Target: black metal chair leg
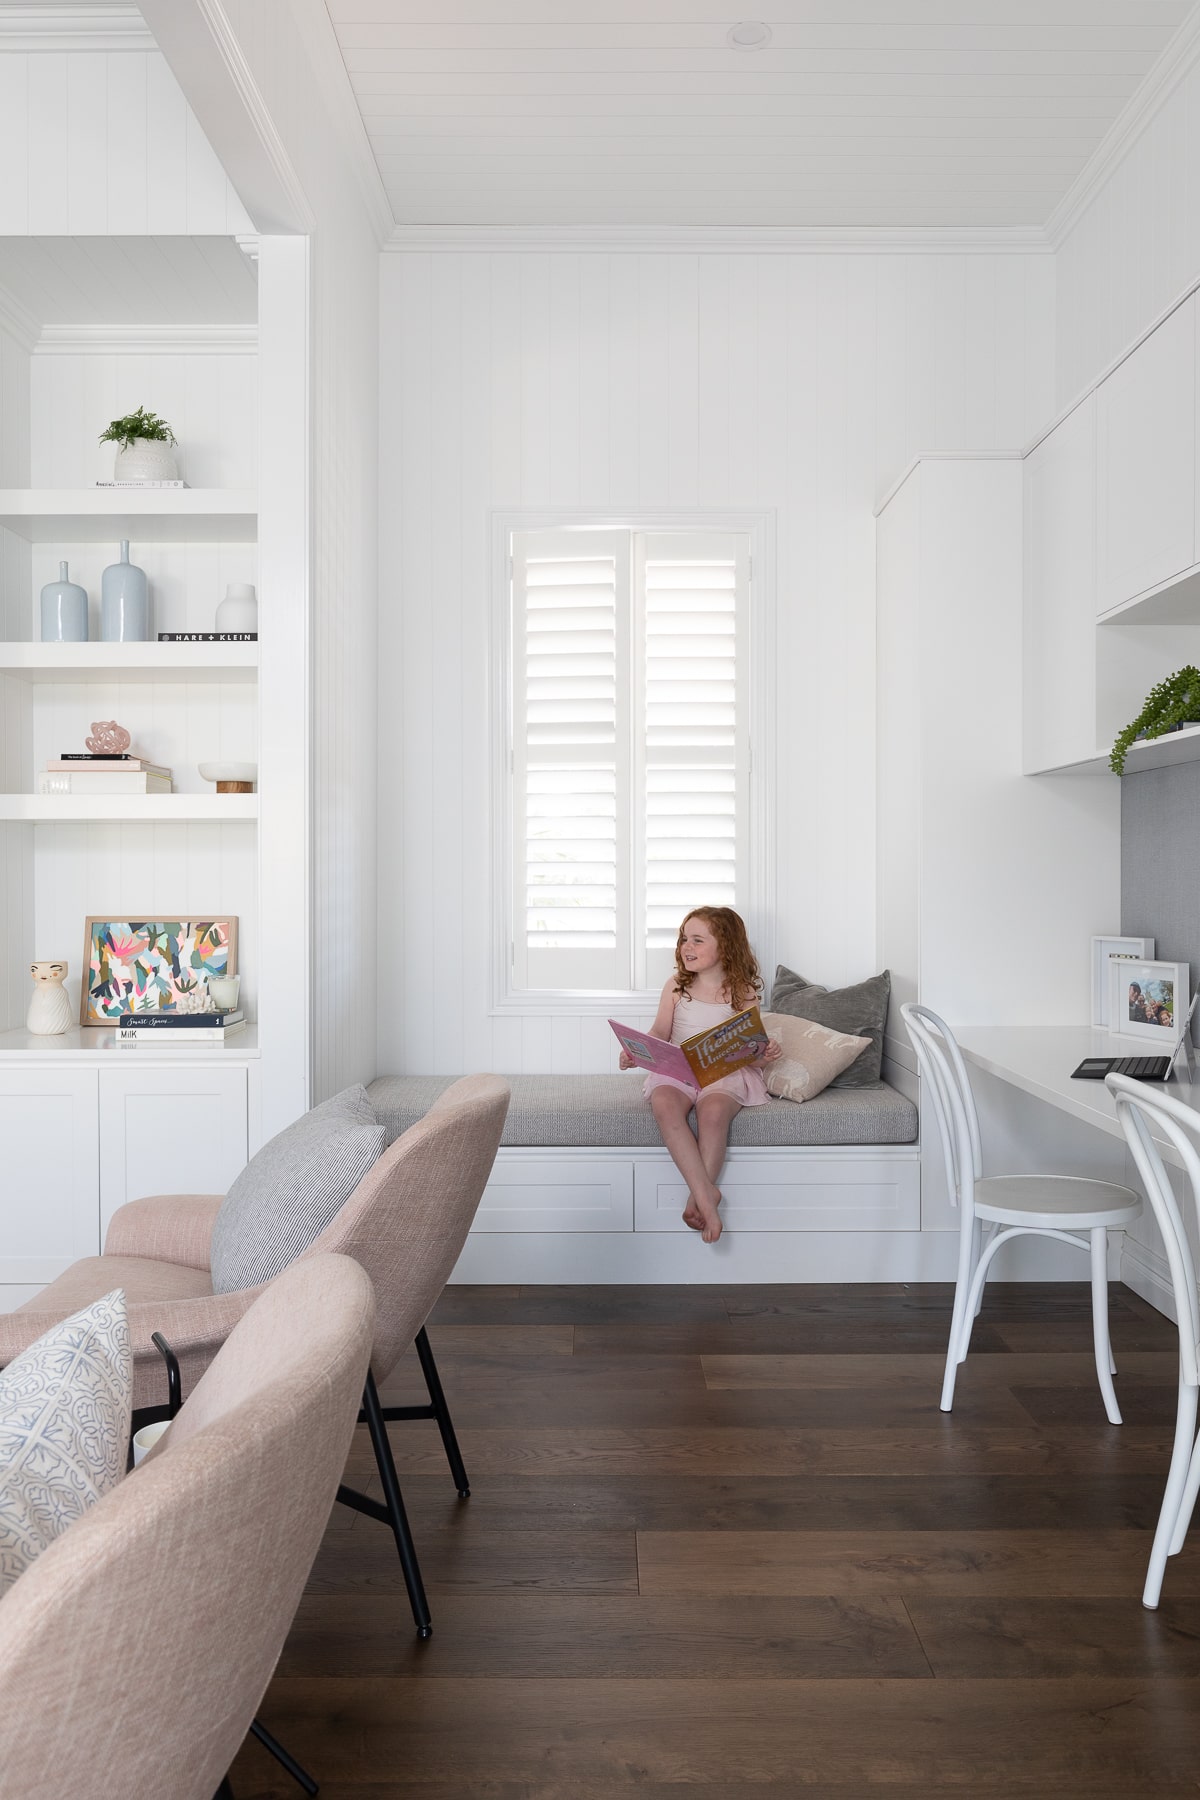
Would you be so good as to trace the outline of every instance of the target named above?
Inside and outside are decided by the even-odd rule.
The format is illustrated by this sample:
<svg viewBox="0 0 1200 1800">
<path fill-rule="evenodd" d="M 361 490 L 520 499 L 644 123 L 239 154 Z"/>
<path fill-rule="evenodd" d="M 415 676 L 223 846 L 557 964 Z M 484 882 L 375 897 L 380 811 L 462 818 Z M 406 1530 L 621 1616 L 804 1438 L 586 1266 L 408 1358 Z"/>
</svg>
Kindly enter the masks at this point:
<svg viewBox="0 0 1200 1800">
<path fill-rule="evenodd" d="M 214 1796 L 214 1800 L 236 1800 L 232 1787 L 227 1777 L 222 1782 Z"/>
<path fill-rule="evenodd" d="M 318 1785 L 261 1723 L 256 1719 L 251 1722 L 250 1731 L 308 1795 L 315 1796 L 319 1791 Z"/>
<path fill-rule="evenodd" d="M 384 1492 L 385 1500 L 419 1637 L 425 1639 L 432 1635 L 432 1625 L 428 1604 L 404 1506 L 382 1409 L 373 1375 L 368 1372 L 364 1393 L 364 1408 Z"/>
<path fill-rule="evenodd" d="M 426 1330 L 423 1326 L 414 1341 L 434 1414 L 438 1424 L 449 1466 L 459 1497 L 465 1499 L 470 1495 L 469 1482 L 456 1437 L 450 1414 Z"/>
</svg>

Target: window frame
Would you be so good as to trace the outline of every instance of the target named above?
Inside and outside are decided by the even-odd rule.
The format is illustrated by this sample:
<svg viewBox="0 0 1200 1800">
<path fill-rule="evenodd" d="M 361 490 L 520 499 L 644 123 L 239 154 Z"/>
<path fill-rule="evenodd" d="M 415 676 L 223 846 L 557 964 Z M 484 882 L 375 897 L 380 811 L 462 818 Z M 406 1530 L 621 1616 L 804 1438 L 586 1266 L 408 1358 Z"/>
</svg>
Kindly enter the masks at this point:
<svg viewBox="0 0 1200 1800">
<path fill-rule="evenodd" d="M 513 664 L 511 538 L 517 531 L 738 532 L 749 538 L 750 564 L 747 643 L 747 699 L 748 799 L 745 902 L 741 909 L 762 967 L 769 972 L 775 961 L 776 863 L 774 846 L 776 709 L 775 510 L 706 510 L 603 513 L 563 508 L 497 510 L 490 514 L 491 598 L 488 641 L 490 679 L 488 737 L 492 766 L 490 821 L 490 881 L 492 919 L 490 1016 L 607 1016 L 617 1010 L 641 1014 L 655 1009 L 660 989 L 536 990 L 515 987 L 514 829 Z"/>
</svg>

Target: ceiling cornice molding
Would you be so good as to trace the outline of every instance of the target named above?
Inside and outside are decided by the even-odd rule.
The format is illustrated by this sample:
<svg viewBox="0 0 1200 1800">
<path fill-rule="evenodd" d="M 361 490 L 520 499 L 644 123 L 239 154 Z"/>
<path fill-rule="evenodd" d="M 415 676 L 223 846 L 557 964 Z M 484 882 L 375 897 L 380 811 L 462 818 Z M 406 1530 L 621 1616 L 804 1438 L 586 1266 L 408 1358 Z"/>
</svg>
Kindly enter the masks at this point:
<svg viewBox="0 0 1200 1800">
<path fill-rule="evenodd" d="M 1045 228 L 1051 246 L 1057 250 L 1170 96 L 1200 58 L 1200 6 L 1193 6 L 1048 218 Z"/>
<path fill-rule="evenodd" d="M 330 127 L 346 155 L 378 244 L 385 247 L 395 227 L 395 218 L 325 1 L 321 0 L 292 0 L 294 17 L 308 53 L 309 62 L 325 103 Z"/>
<path fill-rule="evenodd" d="M 40 327 L 33 315 L 4 287 L 0 285 L 0 329 L 28 354 L 34 350 L 38 342 Z"/>
<path fill-rule="evenodd" d="M 390 252 L 503 253 L 507 252 L 731 254 L 740 252 L 754 254 L 1050 254 L 1053 247 L 1042 227 L 948 227 L 940 228 L 832 227 L 760 227 L 397 225 L 383 249 Z"/>
<path fill-rule="evenodd" d="M 196 6 L 266 158 L 300 230 L 310 233 L 315 229 L 315 218 L 301 182 L 225 10 L 219 0 L 196 0 Z"/>
<path fill-rule="evenodd" d="M 7 53 L 42 53 L 131 51 L 144 53 L 158 48 L 136 4 L 113 4 L 89 6 L 0 5 L 0 48 Z"/>
<path fill-rule="evenodd" d="M 134 354 L 138 355 L 255 354 L 259 345 L 256 325 L 241 323 L 220 325 L 173 324 L 160 326 L 107 324 L 55 324 L 42 327 L 33 348 L 35 354 Z"/>
</svg>

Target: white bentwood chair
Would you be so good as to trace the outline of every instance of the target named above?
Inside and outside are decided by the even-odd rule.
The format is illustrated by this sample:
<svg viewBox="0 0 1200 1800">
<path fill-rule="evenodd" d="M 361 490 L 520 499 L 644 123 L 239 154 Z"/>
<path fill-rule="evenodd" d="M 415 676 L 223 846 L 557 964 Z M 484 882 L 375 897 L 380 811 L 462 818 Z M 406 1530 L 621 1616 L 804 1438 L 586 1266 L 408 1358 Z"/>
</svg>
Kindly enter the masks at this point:
<svg viewBox="0 0 1200 1800">
<path fill-rule="evenodd" d="M 1195 1440 L 1200 1391 L 1200 1304 L 1193 1256 L 1183 1216 L 1153 1131 L 1177 1150 L 1188 1183 L 1194 1215 L 1200 1218 L 1200 1163 L 1195 1140 L 1200 1137 L 1200 1115 L 1193 1108 L 1127 1077 L 1111 1074 L 1105 1079 L 1162 1236 L 1171 1279 L 1179 1334 L 1179 1383 L 1174 1447 L 1142 1597 L 1145 1608 L 1157 1609 L 1168 1559 L 1182 1550 L 1200 1486 L 1200 1447 Z"/>
<path fill-rule="evenodd" d="M 1047 1235 L 1090 1251 L 1094 1348 L 1098 1380 L 1108 1419 L 1113 1425 L 1122 1423 L 1112 1379 L 1115 1372 L 1108 1331 L 1107 1230 L 1123 1227 L 1139 1215 L 1143 1202 L 1132 1189 L 1088 1178 L 1040 1174 L 984 1177 L 978 1117 L 962 1054 L 948 1025 L 927 1007 L 911 1003 L 900 1008 L 938 1124 L 950 1196 L 960 1213 L 959 1257 L 948 1353 L 940 1405 L 944 1412 L 952 1409 L 957 1368 L 965 1359 L 992 1258 L 1004 1243 L 1024 1233 Z"/>
</svg>

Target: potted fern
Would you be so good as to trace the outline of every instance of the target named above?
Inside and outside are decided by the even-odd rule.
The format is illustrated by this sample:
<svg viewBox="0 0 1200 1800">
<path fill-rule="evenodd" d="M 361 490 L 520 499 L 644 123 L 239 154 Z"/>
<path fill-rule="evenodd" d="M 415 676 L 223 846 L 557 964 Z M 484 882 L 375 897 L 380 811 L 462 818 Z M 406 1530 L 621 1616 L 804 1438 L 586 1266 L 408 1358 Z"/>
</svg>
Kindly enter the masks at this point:
<svg viewBox="0 0 1200 1800">
<path fill-rule="evenodd" d="M 113 441 L 118 447 L 114 463 L 114 481 L 118 483 L 141 484 L 175 482 L 178 478 L 174 449 L 176 438 L 170 425 L 152 412 L 139 408 L 136 412 L 111 422 L 98 441 L 102 443 Z"/>
<path fill-rule="evenodd" d="M 1187 665 L 1156 685 L 1150 692 L 1140 713 L 1116 738 L 1110 756 L 1110 766 L 1117 775 L 1123 774 L 1126 756 L 1131 745 L 1139 738 L 1152 739 L 1200 721 L 1200 670 L 1191 665 Z"/>
</svg>

